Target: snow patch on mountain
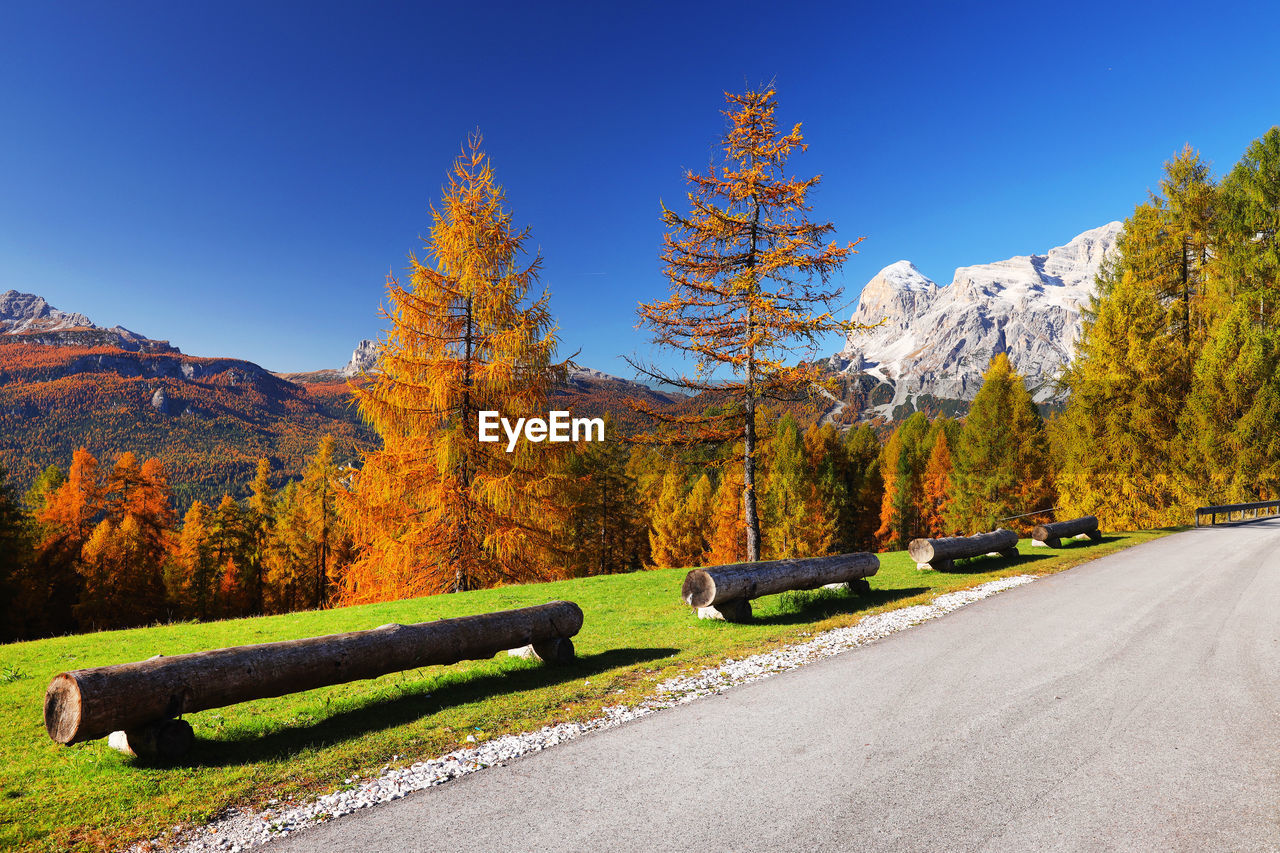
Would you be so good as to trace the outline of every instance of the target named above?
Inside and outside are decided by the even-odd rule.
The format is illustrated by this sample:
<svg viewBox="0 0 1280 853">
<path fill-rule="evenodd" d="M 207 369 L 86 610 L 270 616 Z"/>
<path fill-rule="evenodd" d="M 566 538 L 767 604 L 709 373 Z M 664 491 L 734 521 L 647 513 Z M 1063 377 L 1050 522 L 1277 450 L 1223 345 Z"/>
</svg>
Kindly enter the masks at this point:
<svg viewBox="0 0 1280 853">
<path fill-rule="evenodd" d="M 921 395 L 944 400 L 972 400 L 981 384 L 982 375 L 994 354 L 1006 352 L 1015 368 L 1025 376 L 1038 403 L 1061 398 L 1052 382 L 1073 356 L 1081 327 L 1081 312 L 1095 292 L 1095 277 L 1122 229 L 1122 222 L 1115 222 L 1084 232 L 1068 243 L 1040 255 L 1021 256 L 993 263 L 958 268 L 949 286 L 940 287 L 905 260 L 884 268 L 864 286 L 852 322 L 875 327 L 850 333 L 842 350 L 831 358 L 832 367 L 843 372 L 865 374 L 890 386 L 893 398 L 865 413 L 889 418 L 903 404 L 914 410 Z"/>
</svg>

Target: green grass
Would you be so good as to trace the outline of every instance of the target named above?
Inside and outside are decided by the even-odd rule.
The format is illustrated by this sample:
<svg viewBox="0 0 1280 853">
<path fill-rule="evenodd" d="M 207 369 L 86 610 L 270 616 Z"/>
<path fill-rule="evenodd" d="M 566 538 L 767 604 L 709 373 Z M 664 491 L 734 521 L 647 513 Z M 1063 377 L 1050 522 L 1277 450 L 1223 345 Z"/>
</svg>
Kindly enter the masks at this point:
<svg viewBox="0 0 1280 853">
<path fill-rule="evenodd" d="M 0 647 L 0 849 L 64 851 L 110 849 L 159 834 L 180 823 L 208 821 L 230 805 L 263 805 L 267 799 L 336 789 L 352 774 L 376 773 L 388 763 L 407 764 L 464 746 L 468 734 L 480 739 L 598 715 L 602 706 L 628 703 L 650 694 L 658 681 L 721 661 L 800 640 L 811 632 L 852 624 L 871 612 L 926 602 L 936 595 L 1013 574 L 1054 572 L 1163 534 L 1159 531 L 1109 536 L 1101 544 L 1072 543 L 1060 550 L 1023 547 L 1020 559 L 980 558 L 948 572 L 918 571 L 904 552 L 885 554 L 871 594 L 788 594 L 756 600 L 754 623 L 737 625 L 697 620 L 679 598 L 683 568 L 496 589 L 377 605 L 203 624 L 185 624 L 57 638 Z M 494 659 L 419 670 L 189 715 L 198 740 L 189 756 L 177 766 L 149 766 L 109 749 L 104 739 L 65 748 L 49 740 L 42 725 L 44 687 L 59 672 L 236 645 L 290 639 L 539 604 L 556 598 L 576 601 L 586 614 L 583 630 L 575 639 L 579 660 L 568 667 L 549 668 L 501 654 Z"/>
</svg>

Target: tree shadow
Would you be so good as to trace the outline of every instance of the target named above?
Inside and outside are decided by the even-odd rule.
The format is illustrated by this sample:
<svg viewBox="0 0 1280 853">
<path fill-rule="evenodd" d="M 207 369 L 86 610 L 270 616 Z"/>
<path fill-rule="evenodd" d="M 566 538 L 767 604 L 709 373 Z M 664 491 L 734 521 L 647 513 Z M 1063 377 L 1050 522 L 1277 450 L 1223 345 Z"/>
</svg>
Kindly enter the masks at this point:
<svg viewBox="0 0 1280 853">
<path fill-rule="evenodd" d="M 639 649 L 617 649 L 589 656 L 580 656 L 572 663 L 559 666 L 531 666 L 445 682 L 427 681 L 395 698 L 373 699 L 356 707 L 336 713 L 312 725 L 287 728 L 265 734 L 248 734 L 228 740 L 197 739 L 190 752 L 169 766 L 188 767 L 221 767 L 284 758 L 304 750 L 345 742 L 372 732 L 405 724 L 430 715 L 447 707 L 462 705 L 498 694 L 512 694 L 585 678 L 618 668 L 668 657 L 680 651 L 673 648 L 643 648 Z"/>
<path fill-rule="evenodd" d="M 852 591 L 823 589 L 782 593 L 779 611 L 753 618 L 755 624 L 790 625 L 816 622 L 840 614 L 875 608 L 894 601 L 915 596 L 929 591 L 929 587 L 916 587 L 893 589 L 877 589 L 873 587 L 869 592 L 857 593 Z"/>
</svg>

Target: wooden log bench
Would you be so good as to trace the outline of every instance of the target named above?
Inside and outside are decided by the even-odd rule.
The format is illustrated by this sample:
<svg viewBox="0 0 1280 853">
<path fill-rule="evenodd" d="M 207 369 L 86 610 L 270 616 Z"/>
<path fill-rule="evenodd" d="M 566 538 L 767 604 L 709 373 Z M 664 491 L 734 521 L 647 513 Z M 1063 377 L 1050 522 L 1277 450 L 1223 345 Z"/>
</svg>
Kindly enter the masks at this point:
<svg viewBox="0 0 1280 853">
<path fill-rule="evenodd" d="M 1094 541 L 1101 540 L 1098 519 L 1092 515 L 1073 519 L 1038 525 L 1032 531 L 1032 545 L 1056 548 L 1062 548 L 1062 539 L 1074 537 L 1079 538 L 1086 537 Z"/>
<path fill-rule="evenodd" d="M 45 728 L 54 741 L 68 745 L 109 736 L 113 746 L 136 755 L 172 760 L 181 756 L 193 743 L 193 730 L 181 715 L 262 698 L 274 697 L 421 667 L 489 658 L 506 649 L 552 663 L 567 662 L 575 656 L 571 639 L 583 626 L 583 612 L 574 602 L 554 601 L 543 605 L 472 616 L 405 625 L 390 624 L 369 630 L 287 641 L 218 649 L 61 673 L 48 685 L 44 705 Z"/>
<path fill-rule="evenodd" d="M 880 561 L 874 554 L 859 552 L 850 554 L 733 564 L 689 571 L 683 583 L 681 593 L 685 602 L 695 609 L 699 618 L 742 622 L 751 619 L 751 599 L 793 590 L 807 590 L 822 587 L 841 587 L 863 592 L 871 590 L 867 578 L 877 573 Z"/>
<path fill-rule="evenodd" d="M 953 568 L 955 559 L 969 558 L 991 554 L 1008 557 L 1016 557 L 1018 537 L 1014 531 L 1001 528 L 994 531 L 964 536 L 933 538 L 916 538 L 909 543 L 908 552 L 916 562 L 918 570 L 931 569 L 946 571 Z"/>
</svg>

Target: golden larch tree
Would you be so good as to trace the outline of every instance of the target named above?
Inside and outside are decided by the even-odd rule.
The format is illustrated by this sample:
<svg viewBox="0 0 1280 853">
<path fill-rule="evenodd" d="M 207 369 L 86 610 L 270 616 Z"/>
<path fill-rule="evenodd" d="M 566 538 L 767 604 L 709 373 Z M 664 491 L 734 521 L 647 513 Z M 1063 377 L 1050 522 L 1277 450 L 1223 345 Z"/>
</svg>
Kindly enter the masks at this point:
<svg viewBox="0 0 1280 853">
<path fill-rule="evenodd" d="M 946 431 L 939 430 L 925 467 L 922 483 L 922 509 L 921 526 L 922 534 L 931 537 L 945 536 L 947 527 L 945 520 L 950 509 L 952 488 L 951 482 L 952 458 Z"/>
<path fill-rule="evenodd" d="M 355 386 L 361 413 L 382 437 L 382 449 L 369 453 L 342 502 L 358 554 L 341 579 L 340 598 L 343 603 L 369 602 L 485 587 L 499 582 L 549 578 L 557 573 L 545 527 L 555 515 L 549 505 L 551 447 L 521 442 L 509 453 L 504 442 L 479 442 L 479 412 L 495 410 L 511 420 L 545 411 L 546 393 L 565 366 L 553 362 L 557 341 L 546 294 L 528 299 L 542 260 L 522 261 L 528 229 L 517 230 L 477 134 L 454 164 L 440 207 L 435 208 L 424 260 L 411 254 L 408 287 L 388 277 L 386 318 L 392 324 L 367 382 Z"/>
<path fill-rule="evenodd" d="M 680 214 L 663 206 L 662 219 L 667 228 L 661 257 L 672 289 L 668 299 L 639 305 L 640 324 L 650 330 L 655 344 L 694 359 L 692 375 L 676 374 L 632 360 L 633 367 L 651 379 L 696 392 L 713 391 L 724 398 L 725 406 L 697 415 L 670 416 L 650 408 L 647 413 L 674 428 L 664 440 L 682 443 L 741 441 L 743 515 L 748 560 L 759 560 L 762 548 L 756 493 L 757 465 L 756 408 L 761 399 L 792 399 L 807 392 L 818 377 L 816 365 L 791 365 L 797 350 L 816 341 L 820 334 L 849 327 L 835 320 L 828 307 L 841 291 L 828 288 L 828 280 L 855 249 L 827 241 L 835 226 L 809 221 L 809 195 L 821 178 L 800 179 L 786 175 L 789 156 L 806 148 L 798 123 L 786 134 L 778 130 L 774 90 L 727 95 L 729 127 L 723 141 L 724 160 L 704 174 L 688 173 L 690 213 Z"/>
</svg>

